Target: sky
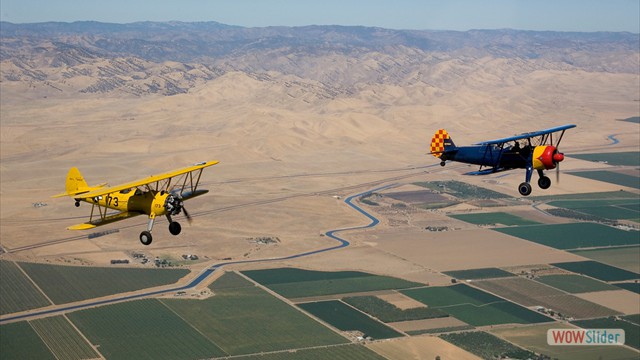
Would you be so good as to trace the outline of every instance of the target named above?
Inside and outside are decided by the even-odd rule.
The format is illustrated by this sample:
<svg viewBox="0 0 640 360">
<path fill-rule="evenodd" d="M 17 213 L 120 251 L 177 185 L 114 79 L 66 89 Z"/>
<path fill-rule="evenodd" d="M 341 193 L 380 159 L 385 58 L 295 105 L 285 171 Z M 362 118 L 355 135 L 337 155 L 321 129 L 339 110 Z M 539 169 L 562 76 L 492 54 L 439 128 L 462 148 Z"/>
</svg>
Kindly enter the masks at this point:
<svg viewBox="0 0 640 360">
<path fill-rule="evenodd" d="M 128 23 L 140 21 L 214 21 L 226 24 L 250 27 L 322 25 L 357 25 L 399 29 L 438 30 L 505 29 L 595 32 L 593 31 L 625 31 L 640 34 L 640 0 L 147 0 L 0 0 L 0 20 L 16 23 L 28 23 L 53 21 L 68 22 L 89 20 L 116 23 Z"/>
</svg>

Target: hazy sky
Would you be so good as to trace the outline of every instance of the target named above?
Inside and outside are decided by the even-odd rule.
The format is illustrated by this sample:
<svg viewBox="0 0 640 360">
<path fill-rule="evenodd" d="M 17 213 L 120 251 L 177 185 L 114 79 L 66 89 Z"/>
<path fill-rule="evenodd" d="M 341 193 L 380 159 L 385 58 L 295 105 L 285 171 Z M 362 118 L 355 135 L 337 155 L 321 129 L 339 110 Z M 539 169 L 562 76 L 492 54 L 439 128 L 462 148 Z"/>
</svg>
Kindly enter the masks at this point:
<svg viewBox="0 0 640 360">
<path fill-rule="evenodd" d="M 251 27 L 273 26 L 330 25 L 359 25 L 403 29 L 459 30 L 508 28 L 529 30 L 584 31 L 627 31 L 640 34 L 640 0 L 311 0 L 92 0 L 0 0 L 0 20 L 18 23 L 57 21 L 67 22 L 89 20 L 105 22 L 126 23 L 141 21 L 215 21 L 227 24 Z"/>
</svg>

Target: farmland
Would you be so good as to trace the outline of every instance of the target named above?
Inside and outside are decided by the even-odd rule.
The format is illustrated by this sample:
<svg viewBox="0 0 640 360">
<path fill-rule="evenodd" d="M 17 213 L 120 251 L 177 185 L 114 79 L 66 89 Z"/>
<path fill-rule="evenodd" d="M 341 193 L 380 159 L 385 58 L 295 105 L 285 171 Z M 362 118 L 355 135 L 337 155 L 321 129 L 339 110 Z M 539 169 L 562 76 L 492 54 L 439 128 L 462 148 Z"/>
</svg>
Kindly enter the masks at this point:
<svg viewBox="0 0 640 360">
<path fill-rule="evenodd" d="M 525 306 L 542 306 L 555 312 L 568 316 L 576 318 L 586 318 L 618 314 L 618 312 L 605 307 L 565 293 L 559 290 L 536 281 L 520 277 L 513 278 L 497 279 L 480 281 L 473 283 L 477 286 L 483 289 Z"/>
<path fill-rule="evenodd" d="M 19 322 L 0 325 L 0 348 L 3 359 L 23 359 L 54 360 L 56 359 L 32 327 L 26 322 Z"/>
<path fill-rule="evenodd" d="M 493 229 L 496 231 L 537 243 L 563 250 L 591 247 L 603 247 L 621 245 L 636 245 L 640 244 L 640 238 L 637 231 L 626 231 L 604 225 L 592 223 L 571 223 L 567 224 L 536 225 L 517 227 L 499 228 Z"/>
<path fill-rule="evenodd" d="M 637 273 L 640 273 L 640 262 L 637 260 L 640 259 L 640 246 L 632 246 L 628 247 L 621 247 L 586 250 L 576 250 L 570 251 L 574 254 L 595 260 L 599 262 Z"/>
<path fill-rule="evenodd" d="M 611 165 L 633 166 L 637 166 L 640 162 L 640 152 L 627 152 L 605 153 L 574 154 L 571 155 L 571 157 L 589 161 L 598 162 L 605 162 Z"/>
<path fill-rule="evenodd" d="M 289 298 L 297 298 L 315 296 L 352 293 L 377 290 L 402 289 L 424 285 L 422 284 L 386 276 L 381 276 L 360 272 L 351 271 L 333 272 L 326 272 L 284 268 L 277 269 L 244 271 L 243 274 L 283 296 Z"/>
<path fill-rule="evenodd" d="M 93 344 L 98 345 L 101 353 L 108 359 L 152 358 L 157 359 L 189 359 L 222 356 L 227 354 L 210 340 L 206 338 L 177 315 L 157 300 L 150 299 L 122 303 L 83 310 L 71 313 L 67 316 Z"/>
<path fill-rule="evenodd" d="M 512 343 L 524 348 L 549 356 L 553 359 L 574 360 L 597 360 L 601 359 L 614 360 L 622 360 L 637 359 L 638 354 L 631 349 L 617 346 L 555 346 L 547 344 L 547 331 L 550 329 L 569 329 L 574 327 L 564 323 L 554 323 L 552 324 L 543 324 L 517 328 L 507 328 L 493 329 L 490 332 Z"/>
<path fill-rule="evenodd" d="M 514 275 L 506 271 L 496 268 L 484 268 L 480 269 L 461 270 L 453 271 L 446 271 L 443 273 L 453 278 L 465 280 L 476 280 L 490 278 L 510 277 Z"/>
<path fill-rule="evenodd" d="M 319 318 L 338 329 L 344 331 L 352 331 L 357 330 L 374 339 L 385 339 L 403 336 L 394 330 L 345 304 L 343 302 L 335 300 L 323 301 L 296 304 L 302 309 Z"/>
<path fill-rule="evenodd" d="M 228 355 L 236 355 L 304 347 L 321 346 L 346 343 L 347 340 L 256 286 L 236 273 L 228 272 L 209 286 L 216 295 L 201 301 L 170 299 L 161 300 L 164 305 L 222 348 Z"/>
<path fill-rule="evenodd" d="M 122 269 L 53 265 L 23 262 L 18 264 L 55 304 L 61 304 L 88 299 L 174 283 L 189 273 L 187 269 L 140 269 L 134 268 Z"/>
<path fill-rule="evenodd" d="M 35 320 L 30 323 L 31 325 L 54 355 L 59 359 L 86 359 L 97 358 L 98 354 L 85 340 L 69 322 L 63 315 Z"/>
<path fill-rule="evenodd" d="M 603 281 L 615 281 L 634 280 L 640 278 L 639 274 L 601 263 L 594 261 L 582 261 L 580 262 L 575 262 L 555 263 L 551 265 L 579 274 L 583 274 Z"/>
<path fill-rule="evenodd" d="M 551 275 L 541 276 L 536 280 L 545 284 L 570 293 L 580 293 L 613 290 L 618 290 L 615 286 L 596 280 L 584 276 L 569 274 L 565 275 Z"/>
<path fill-rule="evenodd" d="M 442 310 L 462 321 L 471 325 L 478 326 L 512 323 L 528 324 L 533 323 L 552 321 L 550 318 L 485 292 L 463 284 L 444 287 L 437 287 L 403 290 L 402 293 L 426 304 L 431 307 Z"/>
<path fill-rule="evenodd" d="M 52 305 L 45 297 L 20 270 L 15 263 L 8 261 L 0 260 L 0 315 L 12 313 Z"/>
<path fill-rule="evenodd" d="M 449 315 L 441 310 L 422 307 L 402 310 L 391 304 L 375 296 L 359 296 L 355 297 L 346 297 L 342 299 L 346 303 L 386 323 L 415 320 L 437 318 L 446 317 Z"/>
<path fill-rule="evenodd" d="M 625 332 L 625 344 L 634 348 L 640 350 L 640 325 L 631 321 L 624 319 L 620 320 L 616 320 L 616 318 L 610 317 L 604 318 L 574 321 L 571 323 L 582 328 L 609 329 L 623 329 Z"/>
<path fill-rule="evenodd" d="M 479 199 L 499 199 L 510 198 L 507 195 L 481 187 L 457 181 L 433 181 L 429 182 L 419 182 L 414 184 L 420 186 L 439 192 L 448 194 L 457 198 L 466 200 Z"/>
<path fill-rule="evenodd" d="M 590 179 L 619 185 L 637 189 L 640 189 L 640 182 L 638 177 L 611 171 L 581 171 L 579 172 L 571 172 L 572 175 L 578 176 Z"/>
<path fill-rule="evenodd" d="M 320 360 L 324 359 L 341 360 L 385 360 L 385 358 L 366 348 L 365 346 L 352 344 L 353 345 L 345 345 L 331 346 L 309 349 L 304 349 L 265 354 L 259 354 L 251 356 L 242 357 L 243 360 Z"/>
<path fill-rule="evenodd" d="M 487 213 L 458 214 L 449 215 L 450 217 L 477 225 L 500 225 L 511 226 L 540 224 L 537 222 L 533 221 L 511 214 L 503 212 L 491 212 Z"/>
<path fill-rule="evenodd" d="M 640 199 L 612 199 L 590 200 L 564 200 L 552 201 L 548 203 L 550 205 L 575 211 L 596 217 L 612 220 L 622 219 L 633 220 L 637 222 L 640 221 Z"/>
<path fill-rule="evenodd" d="M 485 332 L 462 332 L 458 333 L 443 334 L 439 337 L 459 347 L 485 359 L 508 358 L 523 359 L 532 358 L 536 355 L 530 351 L 523 349 L 493 335 Z"/>
</svg>

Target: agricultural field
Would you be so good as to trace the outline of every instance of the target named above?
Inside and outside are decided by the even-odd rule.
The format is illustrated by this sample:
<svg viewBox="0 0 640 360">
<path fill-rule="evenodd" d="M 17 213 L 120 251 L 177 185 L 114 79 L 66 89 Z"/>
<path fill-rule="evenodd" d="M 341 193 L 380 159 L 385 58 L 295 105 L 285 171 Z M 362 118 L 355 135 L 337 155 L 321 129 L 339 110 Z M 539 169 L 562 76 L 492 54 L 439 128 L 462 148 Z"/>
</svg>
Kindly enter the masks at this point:
<svg viewBox="0 0 640 360">
<path fill-rule="evenodd" d="M 304 303 L 297 304 L 297 306 L 336 328 L 343 331 L 359 331 L 365 334 L 365 336 L 375 339 L 386 339 L 404 336 L 403 335 L 381 323 L 375 320 L 363 313 L 356 310 L 342 302 L 337 300 L 324 301 Z"/>
<path fill-rule="evenodd" d="M 279 268 L 274 269 L 243 271 L 244 275 L 287 298 L 297 298 L 326 295 L 341 294 L 380 290 L 401 289 L 424 286 L 424 284 L 417 283 L 387 276 L 380 276 L 354 271 L 324 272 L 290 268 Z"/>
<path fill-rule="evenodd" d="M 19 359 L 56 360 L 56 357 L 52 354 L 36 332 L 26 321 L 21 322 L 0 325 L 0 350 L 3 359 Z"/>
<path fill-rule="evenodd" d="M 442 195 L 430 190 L 419 190 L 417 191 L 407 191 L 387 193 L 384 195 L 386 196 L 399 201 L 413 205 L 429 203 L 441 203 L 450 201 L 449 199 Z"/>
<path fill-rule="evenodd" d="M 140 359 L 144 358 L 163 359 L 185 359 L 204 358 L 227 355 L 228 354 L 175 313 L 159 301 L 154 299 L 132 301 L 78 311 L 66 315 L 77 327 L 99 350 L 107 359 Z"/>
<path fill-rule="evenodd" d="M 31 321 L 31 325 L 53 354 L 59 359 L 92 359 L 100 357 L 94 349 L 93 349 L 64 316 L 55 316 Z"/>
<path fill-rule="evenodd" d="M 496 231 L 540 244 L 563 250 L 596 247 L 602 247 L 626 245 L 640 245 L 640 239 L 639 232 L 635 231 L 627 231 L 600 224 L 590 223 L 570 223 L 566 224 L 536 225 L 518 227 L 496 228 L 493 231 Z"/>
<path fill-rule="evenodd" d="M 547 204 L 555 207 L 567 209 L 595 217 L 612 220 L 617 220 L 622 219 L 627 220 L 640 221 L 640 198 L 633 199 L 612 199 L 590 200 L 564 200 L 552 201 Z"/>
<path fill-rule="evenodd" d="M 174 283 L 189 273 L 187 269 L 172 269 L 106 268 L 73 266 L 53 265 L 22 262 L 18 264 L 50 299 L 56 304 L 61 304 L 127 292 Z"/>
<path fill-rule="evenodd" d="M 221 348 L 229 355 L 238 355 L 298 348 L 322 346 L 348 343 L 347 339 L 334 332 L 277 298 L 235 273 L 227 272 L 209 287 L 216 295 L 204 300 L 178 299 L 164 299 L 160 302 L 165 306 Z"/>
<path fill-rule="evenodd" d="M 458 181 L 432 181 L 428 182 L 418 182 L 413 184 L 420 186 L 442 193 L 448 194 L 457 198 L 465 200 L 482 199 L 503 199 L 510 198 L 510 196 L 495 191 Z"/>
<path fill-rule="evenodd" d="M 441 338 L 484 359 L 499 359 L 504 358 L 525 359 L 534 358 L 535 354 L 533 352 L 526 350 L 486 332 L 466 332 L 452 333 L 440 335 Z"/>
<path fill-rule="evenodd" d="M 610 284 L 580 275 L 568 274 L 566 275 L 553 275 L 539 276 L 536 280 L 542 283 L 567 292 L 570 293 L 582 293 L 613 290 L 618 290 L 618 288 Z"/>
<path fill-rule="evenodd" d="M 292 351 L 287 351 L 265 354 L 260 354 L 242 357 L 243 360 L 321 360 L 325 359 L 340 360 L 385 360 L 386 358 L 381 356 L 362 345 L 351 344 L 349 345 L 328 346 L 319 348 L 303 349 Z"/>
<path fill-rule="evenodd" d="M 610 191 L 608 192 L 577 193 L 570 194 L 554 195 L 531 196 L 530 199 L 536 201 L 578 200 L 601 200 L 624 199 L 638 199 L 638 194 L 625 191 Z"/>
<path fill-rule="evenodd" d="M 640 283 L 634 282 L 632 283 L 628 282 L 626 283 L 619 283 L 613 284 L 616 286 L 620 288 L 634 292 L 638 294 L 640 294 Z"/>
<path fill-rule="evenodd" d="M 451 277 L 456 279 L 467 280 L 475 280 L 491 278 L 511 277 L 515 275 L 509 272 L 496 268 L 483 268 L 479 269 L 462 270 L 452 271 L 448 271 L 442 272 Z"/>
<path fill-rule="evenodd" d="M 587 258 L 636 273 L 640 273 L 640 246 L 631 246 L 629 247 L 621 247 L 597 249 L 585 250 L 572 250 L 571 252 L 577 255 Z"/>
<path fill-rule="evenodd" d="M 464 284 L 458 284 L 453 286 L 439 287 L 433 287 L 404 290 L 400 291 L 404 294 L 424 303 L 433 308 L 437 308 L 466 323 L 475 326 L 480 326 L 513 323 L 525 324 L 554 321 L 548 317 L 483 291 Z"/>
<path fill-rule="evenodd" d="M 569 329 L 574 327 L 568 324 L 562 323 L 553 323 L 514 328 L 502 328 L 490 330 L 491 333 L 516 345 L 540 354 L 548 355 L 551 359 L 574 360 L 624 360 L 637 359 L 638 355 L 634 350 L 627 348 L 615 346 L 556 346 L 547 344 L 547 331 L 550 329 Z"/>
<path fill-rule="evenodd" d="M 635 280 L 640 278 L 640 274 L 632 272 L 608 265 L 594 261 L 583 261 L 579 262 L 552 263 L 551 265 L 579 274 L 583 274 L 603 281 L 616 281 Z"/>
<path fill-rule="evenodd" d="M 457 214 L 449 215 L 450 217 L 470 223 L 478 225 L 496 226 L 498 225 L 511 226 L 534 225 L 539 223 L 534 221 L 528 220 L 515 215 L 503 212 L 490 212 L 488 213 Z"/>
<path fill-rule="evenodd" d="M 395 322 L 416 320 L 436 318 L 448 317 L 448 314 L 440 310 L 426 307 L 421 307 L 402 310 L 391 304 L 375 296 L 359 296 L 355 297 L 346 297 L 341 300 L 346 303 L 386 323 Z"/>
<path fill-rule="evenodd" d="M 590 179 L 609 183 L 632 188 L 640 189 L 640 180 L 637 176 L 633 176 L 621 173 L 610 171 L 580 171 L 578 172 L 571 172 L 571 175 L 582 177 Z"/>
<path fill-rule="evenodd" d="M 636 166 L 640 165 L 640 152 L 619 152 L 615 153 L 600 153 L 578 154 L 572 154 L 571 157 L 583 160 L 591 161 L 596 162 L 605 162 L 610 165 L 627 166 Z"/>
<path fill-rule="evenodd" d="M 602 318 L 586 320 L 572 321 L 571 323 L 582 328 L 603 329 L 623 329 L 625 332 L 625 345 L 630 346 L 636 349 L 640 350 L 640 325 L 628 320 L 623 317 L 619 320 L 613 317 L 605 317 L 607 318 Z M 632 317 L 631 319 L 636 319 Z"/>
<path fill-rule="evenodd" d="M 47 306 L 52 304 L 46 298 L 22 272 L 13 262 L 0 260 L 0 315 L 8 314 Z"/>
<path fill-rule="evenodd" d="M 474 282 L 475 285 L 485 290 L 510 300 L 521 305 L 530 307 L 535 306 L 541 306 L 552 310 L 556 313 L 575 318 L 588 318 L 613 315 L 619 314 L 619 312 L 608 308 L 563 292 L 557 289 L 527 278 L 517 277 L 510 278 L 487 280 Z"/>
</svg>

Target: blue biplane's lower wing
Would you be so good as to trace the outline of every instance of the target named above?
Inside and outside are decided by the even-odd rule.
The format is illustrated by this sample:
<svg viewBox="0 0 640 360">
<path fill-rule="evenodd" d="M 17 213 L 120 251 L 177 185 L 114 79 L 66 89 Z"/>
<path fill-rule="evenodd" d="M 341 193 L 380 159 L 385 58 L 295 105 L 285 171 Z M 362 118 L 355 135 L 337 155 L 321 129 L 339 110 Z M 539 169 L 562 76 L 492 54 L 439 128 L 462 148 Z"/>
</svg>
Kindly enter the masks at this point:
<svg viewBox="0 0 640 360">
<path fill-rule="evenodd" d="M 508 168 L 489 168 L 487 169 L 481 170 L 464 173 L 464 175 L 487 175 L 503 171 L 512 170 Z"/>
</svg>

